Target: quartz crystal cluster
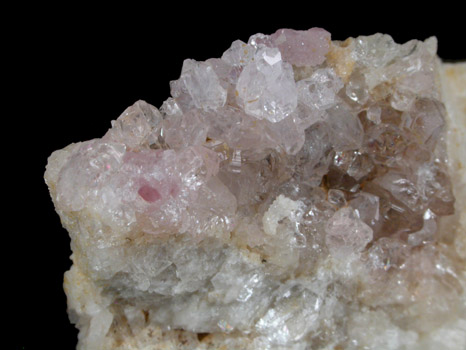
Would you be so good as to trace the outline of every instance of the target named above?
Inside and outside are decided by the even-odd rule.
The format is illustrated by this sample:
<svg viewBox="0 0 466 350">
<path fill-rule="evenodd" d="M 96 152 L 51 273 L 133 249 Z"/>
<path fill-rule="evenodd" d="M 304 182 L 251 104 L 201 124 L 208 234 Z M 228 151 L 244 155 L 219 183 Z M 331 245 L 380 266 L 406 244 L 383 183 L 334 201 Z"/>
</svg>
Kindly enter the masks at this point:
<svg viewBox="0 0 466 350">
<path fill-rule="evenodd" d="M 388 35 L 377 34 L 334 42 L 324 29 L 314 28 L 302 32 L 284 28 L 271 35 L 255 34 L 246 42 L 237 39 L 221 56 L 203 62 L 185 59 L 179 79 L 170 83 L 171 95 L 159 109 L 141 100 L 126 109 L 102 138 L 72 144 L 50 156 L 45 176 L 55 207 L 71 237 L 73 267 L 64 276 L 71 321 L 80 329 L 78 349 L 466 349 L 465 238 L 454 230 L 455 204 L 446 147 L 446 110 L 441 96 L 435 38 L 398 44 Z"/>
</svg>

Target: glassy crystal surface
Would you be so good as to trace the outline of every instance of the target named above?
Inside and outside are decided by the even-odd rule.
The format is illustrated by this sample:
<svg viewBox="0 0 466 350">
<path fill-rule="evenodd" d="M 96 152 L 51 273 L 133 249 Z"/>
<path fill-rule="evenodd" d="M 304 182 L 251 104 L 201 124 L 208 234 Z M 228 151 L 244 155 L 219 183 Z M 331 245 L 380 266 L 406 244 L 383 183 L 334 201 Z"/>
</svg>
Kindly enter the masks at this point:
<svg viewBox="0 0 466 350">
<path fill-rule="evenodd" d="M 318 27 L 303 31 L 282 28 L 271 35 L 255 34 L 246 42 L 237 39 L 220 57 L 201 62 L 185 59 L 179 79 L 170 82 L 171 94 L 159 109 L 141 100 L 124 111 L 102 138 L 75 143 L 50 155 L 45 176 L 55 207 L 71 237 L 74 264 L 64 279 L 71 319 L 80 328 L 79 349 L 143 349 L 182 348 L 180 338 L 192 349 L 405 349 L 431 349 L 425 344 L 437 344 L 442 334 L 459 340 L 444 349 L 464 349 L 466 334 L 465 260 L 449 245 L 458 241 L 453 234 L 441 235 L 442 218 L 455 214 L 455 201 L 445 145 L 446 112 L 437 81 L 436 38 L 398 44 L 388 35 L 378 34 L 331 42 L 330 33 Z"/>
</svg>

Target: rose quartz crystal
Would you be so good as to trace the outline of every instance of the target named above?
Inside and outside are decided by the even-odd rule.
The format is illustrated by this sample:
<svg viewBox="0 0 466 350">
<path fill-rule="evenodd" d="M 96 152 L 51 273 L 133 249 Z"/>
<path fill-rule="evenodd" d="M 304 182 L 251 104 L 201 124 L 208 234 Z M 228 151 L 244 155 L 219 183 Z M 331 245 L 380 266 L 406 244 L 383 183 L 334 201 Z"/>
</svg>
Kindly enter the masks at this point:
<svg viewBox="0 0 466 350">
<path fill-rule="evenodd" d="M 330 47 L 330 33 L 320 28 L 312 28 L 305 31 L 301 31 L 290 29 L 280 29 L 270 36 L 274 46 L 278 47 L 282 53 L 285 61 L 297 66 L 315 66 L 321 64 L 325 59 Z"/>
</svg>

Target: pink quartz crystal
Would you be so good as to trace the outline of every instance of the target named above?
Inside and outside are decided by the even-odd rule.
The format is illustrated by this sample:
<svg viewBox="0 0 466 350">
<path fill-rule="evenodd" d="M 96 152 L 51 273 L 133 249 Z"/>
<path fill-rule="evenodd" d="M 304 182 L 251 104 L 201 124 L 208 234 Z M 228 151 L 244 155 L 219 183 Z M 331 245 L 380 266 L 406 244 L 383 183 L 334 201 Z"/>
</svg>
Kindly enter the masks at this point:
<svg viewBox="0 0 466 350">
<path fill-rule="evenodd" d="M 148 185 L 143 185 L 138 191 L 138 193 L 142 198 L 148 202 L 154 202 L 161 198 L 161 197 L 157 189 Z"/>
<path fill-rule="evenodd" d="M 325 56 L 329 50 L 330 44 L 330 33 L 320 28 L 312 28 L 305 31 L 301 31 L 290 29 L 280 29 L 270 36 L 273 42 L 280 50 L 285 61 L 297 66 L 313 66 L 321 64 L 325 60 Z"/>
</svg>

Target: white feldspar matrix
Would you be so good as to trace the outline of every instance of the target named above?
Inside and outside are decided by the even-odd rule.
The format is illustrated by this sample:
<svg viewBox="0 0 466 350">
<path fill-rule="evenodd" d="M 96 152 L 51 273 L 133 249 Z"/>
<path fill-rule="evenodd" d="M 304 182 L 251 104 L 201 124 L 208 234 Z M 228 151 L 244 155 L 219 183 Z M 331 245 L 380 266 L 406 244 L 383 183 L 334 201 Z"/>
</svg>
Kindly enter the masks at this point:
<svg viewBox="0 0 466 350">
<path fill-rule="evenodd" d="M 179 79 L 170 83 L 171 95 L 159 109 L 141 100 L 126 109 L 102 138 L 74 143 L 50 155 L 45 176 L 55 207 L 71 238 L 73 267 L 64 275 L 69 315 L 80 331 L 78 349 L 387 349 L 466 349 L 466 237 L 460 223 L 466 219 L 459 198 L 455 204 L 454 192 L 462 195 L 461 178 L 453 184 L 448 156 L 447 112 L 441 87 L 442 67 L 436 53 L 436 38 L 398 44 L 388 35 L 378 34 L 331 42 L 330 33 L 317 27 L 304 31 L 282 29 L 271 35 L 255 34 L 246 42 L 236 40 L 220 57 L 201 62 L 185 59 Z"/>
</svg>

